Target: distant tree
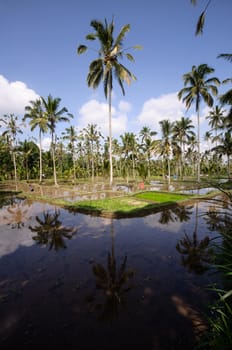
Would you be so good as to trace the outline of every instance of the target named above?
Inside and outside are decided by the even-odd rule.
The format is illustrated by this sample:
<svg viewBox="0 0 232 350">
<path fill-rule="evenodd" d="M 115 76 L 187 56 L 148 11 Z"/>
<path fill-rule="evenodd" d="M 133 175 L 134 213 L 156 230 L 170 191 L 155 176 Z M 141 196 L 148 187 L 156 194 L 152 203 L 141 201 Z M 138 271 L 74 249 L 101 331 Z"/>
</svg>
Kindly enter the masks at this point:
<svg viewBox="0 0 232 350">
<path fill-rule="evenodd" d="M 55 186 L 58 186 L 57 179 L 56 169 L 55 154 L 55 139 L 56 133 L 55 135 L 56 127 L 57 123 L 63 121 L 68 122 L 70 117 L 74 117 L 69 113 L 66 112 L 68 112 L 67 108 L 63 107 L 64 108 L 59 109 L 59 107 L 61 100 L 60 98 L 53 98 L 50 94 L 47 99 L 47 101 L 45 98 L 41 97 L 42 102 L 44 110 L 44 115 L 46 116 L 48 123 L 48 128 L 50 129 L 51 133 L 51 146 L 53 165 L 53 170 L 54 182 Z"/>
<path fill-rule="evenodd" d="M 182 170 L 184 163 L 185 147 L 188 143 L 190 141 L 191 137 L 195 135 L 194 130 L 193 132 L 194 126 L 190 118 L 181 117 L 181 119 L 176 121 L 173 125 L 173 131 L 172 129 L 173 139 L 180 145 L 181 155 L 181 176 L 183 172 Z"/>
<path fill-rule="evenodd" d="M 68 141 L 68 148 L 71 152 L 72 156 L 73 168 L 73 178 L 74 184 L 76 181 L 76 165 L 75 148 L 75 143 L 77 142 L 78 138 L 78 136 L 74 126 L 70 126 L 70 127 L 65 129 L 65 132 L 61 133 L 63 134 L 63 139 Z"/>
<path fill-rule="evenodd" d="M 178 94 L 178 98 L 182 100 L 186 105 L 187 109 L 191 107 L 194 102 L 195 104 L 195 110 L 197 113 L 197 131 L 198 153 L 198 166 L 197 177 L 198 183 L 200 180 L 200 104 L 202 100 L 210 107 L 212 107 L 214 101 L 212 95 L 216 96 L 218 92 L 216 85 L 220 84 L 219 78 L 214 77 L 206 79 L 208 75 L 214 72 L 214 69 L 210 67 L 206 64 L 202 64 L 198 66 L 193 66 L 191 71 L 183 75 L 184 88 L 180 90 Z"/>
<path fill-rule="evenodd" d="M 0 119 L 5 125 L 4 131 L 1 136 L 6 136 L 12 156 L 13 163 L 14 169 L 14 177 L 16 183 L 17 181 L 17 173 L 16 154 L 16 144 L 17 136 L 18 134 L 22 134 L 22 131 L 19 124 L 18 123 L 18 117 L 13 114 L 5 114 L 4 117 Z"/>
<path fill-rule="evenodd" d="M 94 31 L 86 36 L 86 39 L 92 41 L 98 39 L 100 46 L 97 52 L 97 59 L 91 62 L 87 79 L 88 87 L 97 88 L 103 79 L 103 83 L 105 96 L 108 100 L 109 108 L 109 152 L 110 174 L 110 186 L 113 182 L 113 173 L 112 150 L 112 117 L 111 113 L 113 82 L 113 75 L 118 82 L 124 96 L 125 92 L 123 84 L 125 80 L 129 86 L 130 82 L 136 79 L 134 75 L 123 65 L 118 61 L 124 57 L 125 57 L 130 61 L 134 61 L 133 57 L 130 53 L 126 53 L 127 49 L 123 49 L 123 43 L 126 33 L 131 29 L 129 24 L 123 26 L 115 40 L 114 37 L 114 19 L 109 24 L 106 19 L 104 23 L 97 20 L 92 20 L 90 24 Z M 80 54 L 84 53 L 89 48 L 85 45 L 80 45 L 77 49 L 77 53 Z M 138 46 L 131 47 L 135 49 L 141 48 Z"/>
<path fill-rule="evenodd" d="M 147 172 L 148 178 L 150 178 L 151 166 L 151 155 L 153 144 L 153 136 L 157 135 L 157 133 L 156 131 L 152 131 L 149 127 L 145 126 L 141 129 L 139 135 L 141 138 L 141 146 L 144 153 L 146 154 L 147 166 L 148 174 Z"/>
<path fill-rule="evenodd" d="M 165 160 L 167 160 L 168 173 L 167 176 L 168 180 L 168 184 L 170 184 L 170 178 L 171 174 L 170 167 L 170 158 L 172 150 L 172 143 L 171 136 L 173 129 L 173 123 L 166 119 L 159 122 L 161 129 L 161 133 L 162 137 L 160 145 L 161 153 L 161 154 Z"/>
<path fill-rule="evenodd" d="M 43 174 L 42 161 L 42 134 L 48 131 L 48 120 L 46 115 L 43 110 L 42 101 L 41 99 L 38 99 L 34 101 L 30 101 L 30 105 L 26 106 L 25 109 L 26 112 L 23 118 L 23 122 L 27 119 L 31 119 L 30 120 L 29 124 L 32 132 L 35 128 L 39 127 L 39 138 L 40 158 L 40 169 L 39 182 L 42 183 Z"/>
</svg>

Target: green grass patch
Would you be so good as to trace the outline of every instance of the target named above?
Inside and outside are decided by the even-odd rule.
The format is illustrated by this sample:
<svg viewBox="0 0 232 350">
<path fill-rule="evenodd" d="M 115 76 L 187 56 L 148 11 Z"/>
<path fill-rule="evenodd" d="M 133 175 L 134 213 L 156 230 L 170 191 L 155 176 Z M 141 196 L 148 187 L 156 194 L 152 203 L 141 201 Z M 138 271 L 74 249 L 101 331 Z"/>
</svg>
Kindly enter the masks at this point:
<svg viewBox="0 0 232 350">
<path fill-rule="evenodd" d="M 67 206 L 67 208 L 78 211 L 101 215 L 112 216 L 116 217 L 145 215 L 147 213 L 154 211 L 158 211 L 162 207 L 169 206 L 188 199 L 192 199 L 194 197 L 191 195 L 186 195 L 170 193 L 156 192 L 144 192 L 136 194 L 122 197 L 117 197 L 98 200 L 89 200 L 79 201 Z"/>
<path fill-rule="evenodd" d="M 148 191 L 150 192 L 145 192 L 139 193 L 134 196 L 137 198 L 142 199 L 150 201 L 162 203 L 169 202 L 176 202 L 191 198 L 193 196 L 191 195 L 180 194 L 174 193 L 162 192 L 152 191 Z"/>
</svg>

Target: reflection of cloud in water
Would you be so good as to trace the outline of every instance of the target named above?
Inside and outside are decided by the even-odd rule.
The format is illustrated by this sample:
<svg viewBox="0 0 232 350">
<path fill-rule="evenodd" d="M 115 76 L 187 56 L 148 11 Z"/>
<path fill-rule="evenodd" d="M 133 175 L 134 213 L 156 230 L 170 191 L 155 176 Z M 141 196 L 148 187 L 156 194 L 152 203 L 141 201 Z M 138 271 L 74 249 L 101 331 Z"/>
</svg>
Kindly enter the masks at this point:
<svg viewBox="0 0 232 350">
<path fill-rule="evenodd" d="M 168 227 L 168 231 L 175 233 L 179 232 L 183 223 L 182 223 L 178 221 L 171 221 L 167 224 L 163 224 L 158 221 L 160 217 L 161 216 L 156 216 L 156 218 L 155 219 L 153 215 L 152 216 L 148 216 L 143 219 L 144 220 L 144 224 L 148 226 L 153 228 L 157 228 L 161 230 L 167 230 L 167 225 Z"/>
<path fill-rule="evenodd" d="M 111 219 L 107 218 L 95 217 L 91 217 L 87 215 L 83 215 L 82 222 L 82 227 L 84 227 L 84 230 L 80 229 L 79 233 L 78 231 L 78 236 L 91 236 L 95 238 L 99 238 L 105 235 L 107 228 L 111 223 Z M 85 226 L 88 229 L 86 230 L 85 231 Z"/>
<path fill-rule="evenodd" d="M 9 225 L 2 230 L 2 227 L 0 233 L 1 237 L 0 244 L 0 258 L 5 255 L 12 253 L 17 250 L 20 246 L 24 246 L 29 247 L 33 245 L 34 243 L 30 230 L 24 227 L 23 230 L 16 230 L 18 231 L 13 230 Z"/>
</svg>

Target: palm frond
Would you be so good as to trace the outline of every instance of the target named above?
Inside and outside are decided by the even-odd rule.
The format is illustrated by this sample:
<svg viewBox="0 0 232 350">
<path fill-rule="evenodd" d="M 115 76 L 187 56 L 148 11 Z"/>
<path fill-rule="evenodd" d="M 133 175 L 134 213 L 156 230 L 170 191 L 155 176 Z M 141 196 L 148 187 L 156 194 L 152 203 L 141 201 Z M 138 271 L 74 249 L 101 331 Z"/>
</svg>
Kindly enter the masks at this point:
<svg viewBox="0 0 232 350">
<path fill-rule="evenodd" d="M 130 24 L 126 24 L 128 25 L 124 25 L 118 35 L 115 41 L 115 46 L 121 46 L 126 33 L 130 30 Z"/>
<path fill-rule="evenodd" d="M 134 58 L 131 54 L 127 53 L 126 54 L 127 59 L 133 62 L 135 61 Z"/>
<path fill-rule="evenodd" d="M 218 58 L 222 58 L 227 60 L 231 62 L 232 62 L 232 54 L 229 54 L 224 53 L 220 54 L 216 57 Z"/>
<path fill-rule="evenodd" d="M 87 46 L 85 45 L 80 45 L 77 49 L 77 54 L 81 54 L 87 51 Z"/>
<path fill-rule="evenodd" d="M 96 35 L 92 33 L 91 33 L 87 35 L 86 36 L 86 40 L 96 40 Z"/>
<path fill-rule="evenodd" d="M 196 28 L 195 35 L 203 34 L 203 29 L 205 21 L 205 11 L 203 11 L 199 17 L 197 23 Z"/>
</svg>

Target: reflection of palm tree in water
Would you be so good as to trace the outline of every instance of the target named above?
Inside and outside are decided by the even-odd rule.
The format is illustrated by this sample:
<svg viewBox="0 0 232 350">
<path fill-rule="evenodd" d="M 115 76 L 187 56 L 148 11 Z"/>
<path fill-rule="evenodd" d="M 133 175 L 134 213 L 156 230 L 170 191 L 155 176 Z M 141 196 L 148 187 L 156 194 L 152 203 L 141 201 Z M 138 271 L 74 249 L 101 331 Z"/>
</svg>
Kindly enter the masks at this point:
<svg viewBox="0 0 232 350">
<path fill-rule="evenodd" d="M 196 209 L 195 226 L 192 238 L 189 235 L 185 234 L 183 238 L 177 243 L 176 248 L 179 253 L 182 254 L 182 266 L 187 267 L 189 272 L 194 272 L 197 274 L 202 274 L 208 270 L 208 265 L 211 261 L 212 249 L 208 247 L 210 242 L 210 240 L 208 236 L 201 240 L 199 240 L 197 236 L 198 226 L 198 203 L 196 203 Z"/>
<path fill-rule="evenodd" d="M 31 231 L 36 233 L 36 236 L 32 237 L 38 244 L 45 245 L 49 246 L 49 250 L 57 250 L 61 248 L 66 248 L 65 238 L 71 239 L 76 230 L 75 228 L 70 228 L 63 226 L 62 222 L 59 220 L 60 212 L 59 210 L 55 209 L 54 213 L 43 211 L 43 217 L 36 216 L 36 220 L 39 225 L 33 226 L 35 227 L 29 226 Z"/>
<path fill-rule="evenodd" d="M 170 222 L 171 221 L 173 222 L 178 221 L 182 222 L 187 221 L 189 220 L 192 213 L 192 210 L 193 206 L 178 206 L 178 205 L 173 208 L 169 209 L 164 209 L 160 214 L 160 216 L 159 223 L 164 224 L 166 224 Z"/>
<path fill-rule="evenodd" d="M 131 269 L 127 269 L 127 255 L 125 255 L 121 264 L 118 269 L 115 256 L 114 241 L 114 234 L 113 219 L 111 225 L 111 237 L 112 241 L 111 248 L 111 252 L 108 253 L 107 261 L 107 265 L 106 269 L 102 264 L 95 264 L 93 267 L 93 271 L 96 281 L 96 288 L 104 291 L 105 301 L 100 307 L 102 311 L 99 319 L 107 320 L 111 320 L 118 316 L 120 306 L 125 306 L 126 302 L 125 298 L 126 294 L 132 287 L 132 285 L 128 283 L 134 275 L 134 271 Z"/>
<path fill-rule="evenodd" d="M 8 226 L 9 224 L 13 230 L 15 228 L 20 229 L 24 227 L 24 223 L 28 220 L 27 212 L 28 214 L 28 208 L 27 206 L 24 210 L 24 206 L 28 203 L 26 201 L 17 199 L 12 199 L 12 203 L 11 204 L 7 209 L 7 216 L 3 216 L 5 220 L 6 218 Z"/>
</svg>

